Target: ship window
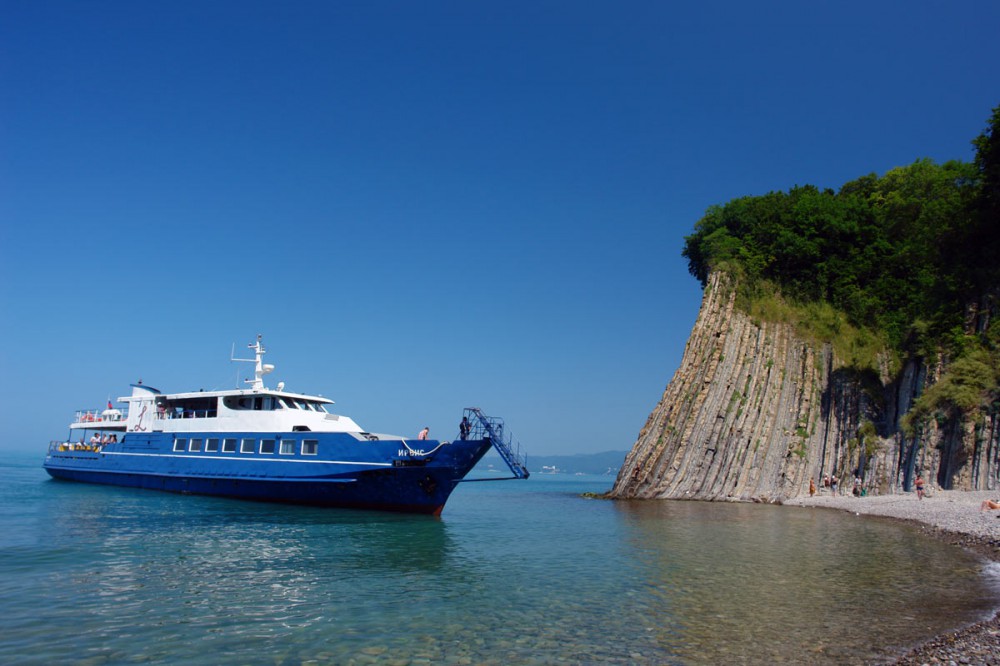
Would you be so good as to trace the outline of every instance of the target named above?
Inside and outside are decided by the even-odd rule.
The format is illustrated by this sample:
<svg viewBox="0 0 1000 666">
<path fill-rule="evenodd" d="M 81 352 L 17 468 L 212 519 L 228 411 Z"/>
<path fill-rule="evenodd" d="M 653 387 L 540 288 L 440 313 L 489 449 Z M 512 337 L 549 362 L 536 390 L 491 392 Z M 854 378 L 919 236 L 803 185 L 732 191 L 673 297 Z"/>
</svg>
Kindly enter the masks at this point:
<svg viewBox="0 0 1000 666">
<path fill-rule="evenodd" d="M 275 454 L 275 439 L 262 439 L 260 446 L 260 454 Z"/>
<path fill-rule="evenodd" d="M 158 414 L 162 408 L 161 418 L 217 418 L 217 409 L 218 399 L 214 397 L 196 397 L 172 400 L 157 406 Z"/>
<path fill-rule="evenodd" d="M 250 409 L 252 406 L 252 398 L 242 397 L 235 401 L 235 404 L 231 407 L 234 409 Z"/>
<path fill-rule="evenodd" d="M 187 446 L 187 438 L 176 438 L 174 444 L 173 451 L 178 452 L 182 452 L 186 450 Z"/>
<path fill-rule="evenodd" d="M 231 453 L 236 451 L 236 438 L 227 438 L 223 440 L 222 451 L 224 452 Z"/>
<path fill-rule="evenodd" d="M 203 440 L 199 438 L 195 438 L 190 440 L 190 444 L 189 451 L 194 452 L 199 452 L 202 450 Z"/>
<path fill-rule="evenodd" d="M 317 455 L 318 444 L 318 440 L 307 440 L 302 440 L 302 455 Z"/>
<path fill-rule="evenodd" d="M 254 398 L 253 405 L 253 409 L 258 411 L 262 409 L 262 398 L 258 396 Z"/>
<path fill-rule="evenodd" d="M 287 440 L 283 439 L 280 443 L 280 448 L 279 453 L 283 455 L 294 455 L 294 448 L 295 440 Z"/>
<path fill-rule="evenodd" d="M 206 452 L 217 452 L 219 445 L 219 440 L 216 438 L 211 438 L 206 440 L 205 449 Z"/>
<path fill-rule="evenodd" d="M 240 453 L 254 453 L 255 449 L 256 439 L 244 439 L 241 442 Z"/>
</svg>

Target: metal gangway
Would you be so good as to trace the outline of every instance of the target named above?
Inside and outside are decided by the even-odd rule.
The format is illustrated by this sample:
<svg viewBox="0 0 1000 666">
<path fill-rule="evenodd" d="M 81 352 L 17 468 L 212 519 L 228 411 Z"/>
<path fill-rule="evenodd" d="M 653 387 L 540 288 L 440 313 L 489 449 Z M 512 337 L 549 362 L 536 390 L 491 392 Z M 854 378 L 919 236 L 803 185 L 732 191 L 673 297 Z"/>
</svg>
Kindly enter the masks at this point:
<svg viewBox="0 0 1000 666">
<path fill-rule="evenodd" d="M 465 436 L 470 439 L 489 439 L 500 456 L 510 469 L 514 479 L 527 479 L 530 475 L 526 464 L 527 456 L 521 449 L 520 444 L 514 441 L 510 434 L 505 431 L 503 418 L 486 416 L 477 406 L 464 409 L 463 416 L 469 422 L 470 432 Z"/>
</svg>

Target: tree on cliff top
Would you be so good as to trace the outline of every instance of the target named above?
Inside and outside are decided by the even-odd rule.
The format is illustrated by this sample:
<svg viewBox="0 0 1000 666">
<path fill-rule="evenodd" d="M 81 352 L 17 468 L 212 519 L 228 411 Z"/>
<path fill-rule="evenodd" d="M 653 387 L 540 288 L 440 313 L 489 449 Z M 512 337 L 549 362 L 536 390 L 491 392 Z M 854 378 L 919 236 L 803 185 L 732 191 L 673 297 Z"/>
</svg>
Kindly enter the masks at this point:
<svg viewBox="0 0 1000 666">
<path fill-rule="evenodd" d="M 845 313 L 853 325 L 884 332 L 895 349 L 904 353 L 944 341 L 964 324 L 964 305 L 997 288 L 998 278 L 998 205 L 1000 198 L 1000 106 L 986 132 L 974 141 L 979 150 L 975 164 L 952 161 L 939 165 L 926 158 L 882 175 L 869 174 L 843 185 L 838 193 L 806 185 L 761 196 L 743 197 L 709 209 L 687 239 L 683 254 L 688 260 L 690 272 L 705 285 L 710 271 L 722 270 L 736 274 L 743 290 L 753 291 L 763 284 L 775 285 L 782 295 L 799 303 L 824 302 Z"/>
<path fill-rule="evenodd" d="M 977 150 L 975 164 L 980 174 L 982 191 L 979 201 L 979 216 L 978 223 L 969 236 L 968 243 L 980 249 L 976 264 L 979 270 L 974 273 L 973 278 L 977 282 L 976 287 L 982 293 L 992 293 L 996 298 L 996 291 L 1000 285 L 1000 105 L 994 109 L 989 124 L 982 134 L 973 141 Z"/>
</svg>

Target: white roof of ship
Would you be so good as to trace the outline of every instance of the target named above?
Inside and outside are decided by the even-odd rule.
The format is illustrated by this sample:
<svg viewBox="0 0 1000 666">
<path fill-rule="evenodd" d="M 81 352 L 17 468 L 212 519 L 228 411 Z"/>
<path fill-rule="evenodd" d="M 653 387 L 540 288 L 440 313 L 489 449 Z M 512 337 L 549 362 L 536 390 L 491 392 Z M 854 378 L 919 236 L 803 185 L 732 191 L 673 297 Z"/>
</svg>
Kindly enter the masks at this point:
<svg viewBox="0 0 1000 666">
<path fill-rule="evenodd" d="M 180 393 L 160 394 L 166 399 L 186 399 L 204 397 L 249 396 L 265 395 L 283 397 L 327 404 L 334 404 L 333 400 L 319 396 L 268 389 L 237 389 L 189 392 Z"/>
</svg>

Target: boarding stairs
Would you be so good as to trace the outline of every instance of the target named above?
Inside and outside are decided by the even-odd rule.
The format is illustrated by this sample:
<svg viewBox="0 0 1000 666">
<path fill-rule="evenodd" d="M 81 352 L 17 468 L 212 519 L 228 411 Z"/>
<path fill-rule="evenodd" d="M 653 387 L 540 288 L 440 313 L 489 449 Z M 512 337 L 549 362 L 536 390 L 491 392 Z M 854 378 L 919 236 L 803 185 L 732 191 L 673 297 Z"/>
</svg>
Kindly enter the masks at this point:
<svg viewBox="0 0 1000 666">
<path fill-rule="evenodd" d="M 510 469 L 515 479 L 526 479 L 530 476 L 526 463 L 527 455 L 521 451 L 520 443 L 514 442 L 510 434 L 505 431 L 503 419 L 496 417 L 487 416 L 478 408 L 473 407 L 464 409 L 464 416 L 469 422 L 471 429 L 469 439 L 489 439 L 500 456 Z"/>
</svg>

